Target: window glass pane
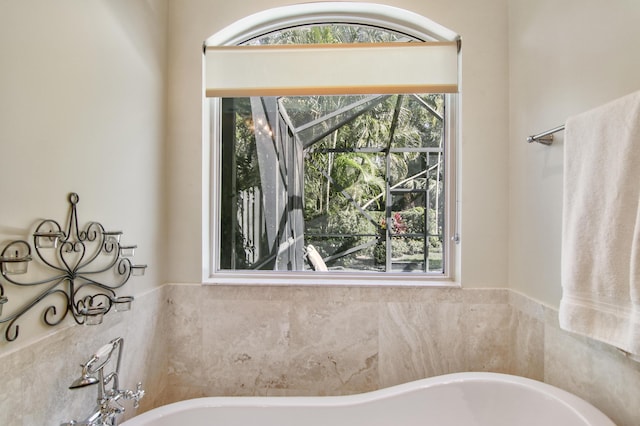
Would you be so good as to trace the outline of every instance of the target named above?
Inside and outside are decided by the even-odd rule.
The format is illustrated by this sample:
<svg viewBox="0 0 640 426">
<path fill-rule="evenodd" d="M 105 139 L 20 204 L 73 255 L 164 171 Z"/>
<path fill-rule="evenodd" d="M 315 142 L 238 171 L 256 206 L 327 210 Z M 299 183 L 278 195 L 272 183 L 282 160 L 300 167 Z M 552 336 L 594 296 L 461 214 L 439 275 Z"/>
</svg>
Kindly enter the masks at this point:
<svg viewBox="0 0 640 426">
<path fill-rule="evenodd" d="M 425 243 L 424 238 L 394 237 L 391 242 L 392 249 L 393 272 L 421 272 L 425 271 Z"/>
<path fill-rule="evenodd" d="M 222 176 L 220 266 L 224 270 L 262 269 L 267 270 L 310 270 L 315 268 L 308 258 L 308 246 L 313 246 L 329 271 L 402 271 L 442 273 L 444 152 L 441 119 L 420 101 L 418 96 L 394 95 L 362 97 L 346 96 L 279 98 L 236 98 L 223 100 Z M 428 99 L 434 106 L 441 102 L 442 95 L 429 95 Z"/>
<path fill-rule="evenodd" d="M 372 27 L 364 25 L 344 24 L 313 24 L 309 25 L 297 26 L 293 28 L 278 30 L 246 42 L 247 45 L 297 44 L 342 43 L 398 42 L 415 41 L 414 38 L 386 29 Z"/>
</svg>

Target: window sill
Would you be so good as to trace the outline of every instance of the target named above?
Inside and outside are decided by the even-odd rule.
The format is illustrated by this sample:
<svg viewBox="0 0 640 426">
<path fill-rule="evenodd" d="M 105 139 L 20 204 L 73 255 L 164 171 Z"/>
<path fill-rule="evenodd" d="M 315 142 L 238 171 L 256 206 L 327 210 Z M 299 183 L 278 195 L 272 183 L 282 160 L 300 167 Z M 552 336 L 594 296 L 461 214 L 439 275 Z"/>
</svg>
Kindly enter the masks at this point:
<svg viewBox="0 0 640 426">
<path fill-rule="evenodd" d="M 273 272 L 266 274 L 262 272 L 253 273 L 249 272 L 222 272 L 203 278 L 202 285 L 237 285 L 241 286 L 249 285 L 284 286 L 312 286 L 319 285 L 323 286 L 368 287 L 440 287 L 460 288 L 461 284 L 453 279 L 442 276 L 410 275 L 412 274 L 356 273 L 317 272 L 285 272 L 281 273 Z"/>
</svg>

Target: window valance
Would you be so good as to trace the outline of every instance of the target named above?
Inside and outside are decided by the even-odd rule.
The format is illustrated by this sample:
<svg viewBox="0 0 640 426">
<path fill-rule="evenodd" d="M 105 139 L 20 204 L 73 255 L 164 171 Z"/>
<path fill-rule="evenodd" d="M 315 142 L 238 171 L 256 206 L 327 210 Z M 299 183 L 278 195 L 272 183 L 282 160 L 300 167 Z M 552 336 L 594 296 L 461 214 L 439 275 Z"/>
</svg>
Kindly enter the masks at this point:
<svg viewBox="0 0 640 426">
<path fill-rule="evenodd" d="M 207 97 L 289 96 L 354 94 L 435 93 L 454 93 L 458 91 L 458 71 L 460 41 L 447 41 L 443 42 L 429 42 L 329 44 L 277 45 L 205 46 L 205 80 Z"/>
</svg>

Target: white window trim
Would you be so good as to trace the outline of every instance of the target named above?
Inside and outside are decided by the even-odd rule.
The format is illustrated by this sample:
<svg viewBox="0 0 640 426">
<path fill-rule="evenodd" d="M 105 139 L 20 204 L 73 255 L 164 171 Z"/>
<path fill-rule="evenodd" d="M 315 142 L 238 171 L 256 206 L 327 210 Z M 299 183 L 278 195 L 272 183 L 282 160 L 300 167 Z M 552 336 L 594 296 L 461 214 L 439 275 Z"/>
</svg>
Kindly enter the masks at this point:
<svg viewBox="0 0 640 426">
<path fill-rule="evenodd" d="M 355 23 L 381 27 L 403 33 L 424 41 L 460 41 L 460 36 L 454 32 L 421 15 L 402 9 L 381 4 L 348 2 L 317 2 L 278 7 L 253 14 L 237 21 L 208 38 L 205 42 L 205 46 L 214 46 L 237 45 L 266 33 L 289 27 L 317 23 Z"/>
<path fill-rule="evenodd" d="M 220 179 L 219 151 L 211 148 L 211 134 L 218 133 L 216 139 L 220 138 L 221 124 L 217 113 L 213 114 L 209 107 L 211 99 L 204 97 L 203 89 L 203 123 L 202 228 L 203 232 L 202 261 L 202 284 L 270 285 L 392 286 L 460 287 L 459 276 L 460 266 L 459 245 L 449 240 L 445 273 L 440 278 L 419 273 L 342 272 L 292 271 L 281 272 L 273 271 L 217 271 L 214 244 L 219 235 L 217 212 L 219 208 L 219 197 L 212 194 L 212 190 Z M 204 46 L 236 45 L 269 32 L 288 27 L 316 23 L 347 23 L 377 26 L 403 33 L 424 41 L 460 41 L 459 35 L 422 16 L 406 10 L 379 4 L 347 2 L 319 2 L 280 7 L 260 12 L 242 19 L 221 30 L 206 40 Z M 447 128 L 445 132 L 447 152 L 445 157 L 448 188 L 445 200 L 448 230 L 445 235 L 458 242 L 458 183 L 456 178 L 458 140 L 459 120 L 452 117 L 451 110 L 455 111 L 455 118 L 460 117 L 459 97 L 448 95 Z"/>
</svg>

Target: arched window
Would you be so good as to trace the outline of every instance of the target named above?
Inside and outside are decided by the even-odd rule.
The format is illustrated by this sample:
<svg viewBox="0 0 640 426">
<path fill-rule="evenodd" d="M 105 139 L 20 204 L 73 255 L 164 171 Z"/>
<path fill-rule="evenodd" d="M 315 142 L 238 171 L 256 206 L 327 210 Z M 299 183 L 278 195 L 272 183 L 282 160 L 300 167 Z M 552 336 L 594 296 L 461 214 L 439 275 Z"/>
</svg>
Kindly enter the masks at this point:
<svg viewBox="0 0 640 426">
<path fill-rule="evenodd" d="M 269 10 L 243 19 L 205 41 L 205 83 L 211 115 L 211 240 L 209 278 L 216 281 L 291 279 L 334 282 L 348 277 L 350 282 L 403 281 L 409 272 L 413 283 L 450 280 L 453 260 L 452 239 L 455 233 L 454 180 L 455 115 L 460 41 L 457 35 L 419 15 L 389 6 L 341 2 L 298 5 Z"/>
</svg>

